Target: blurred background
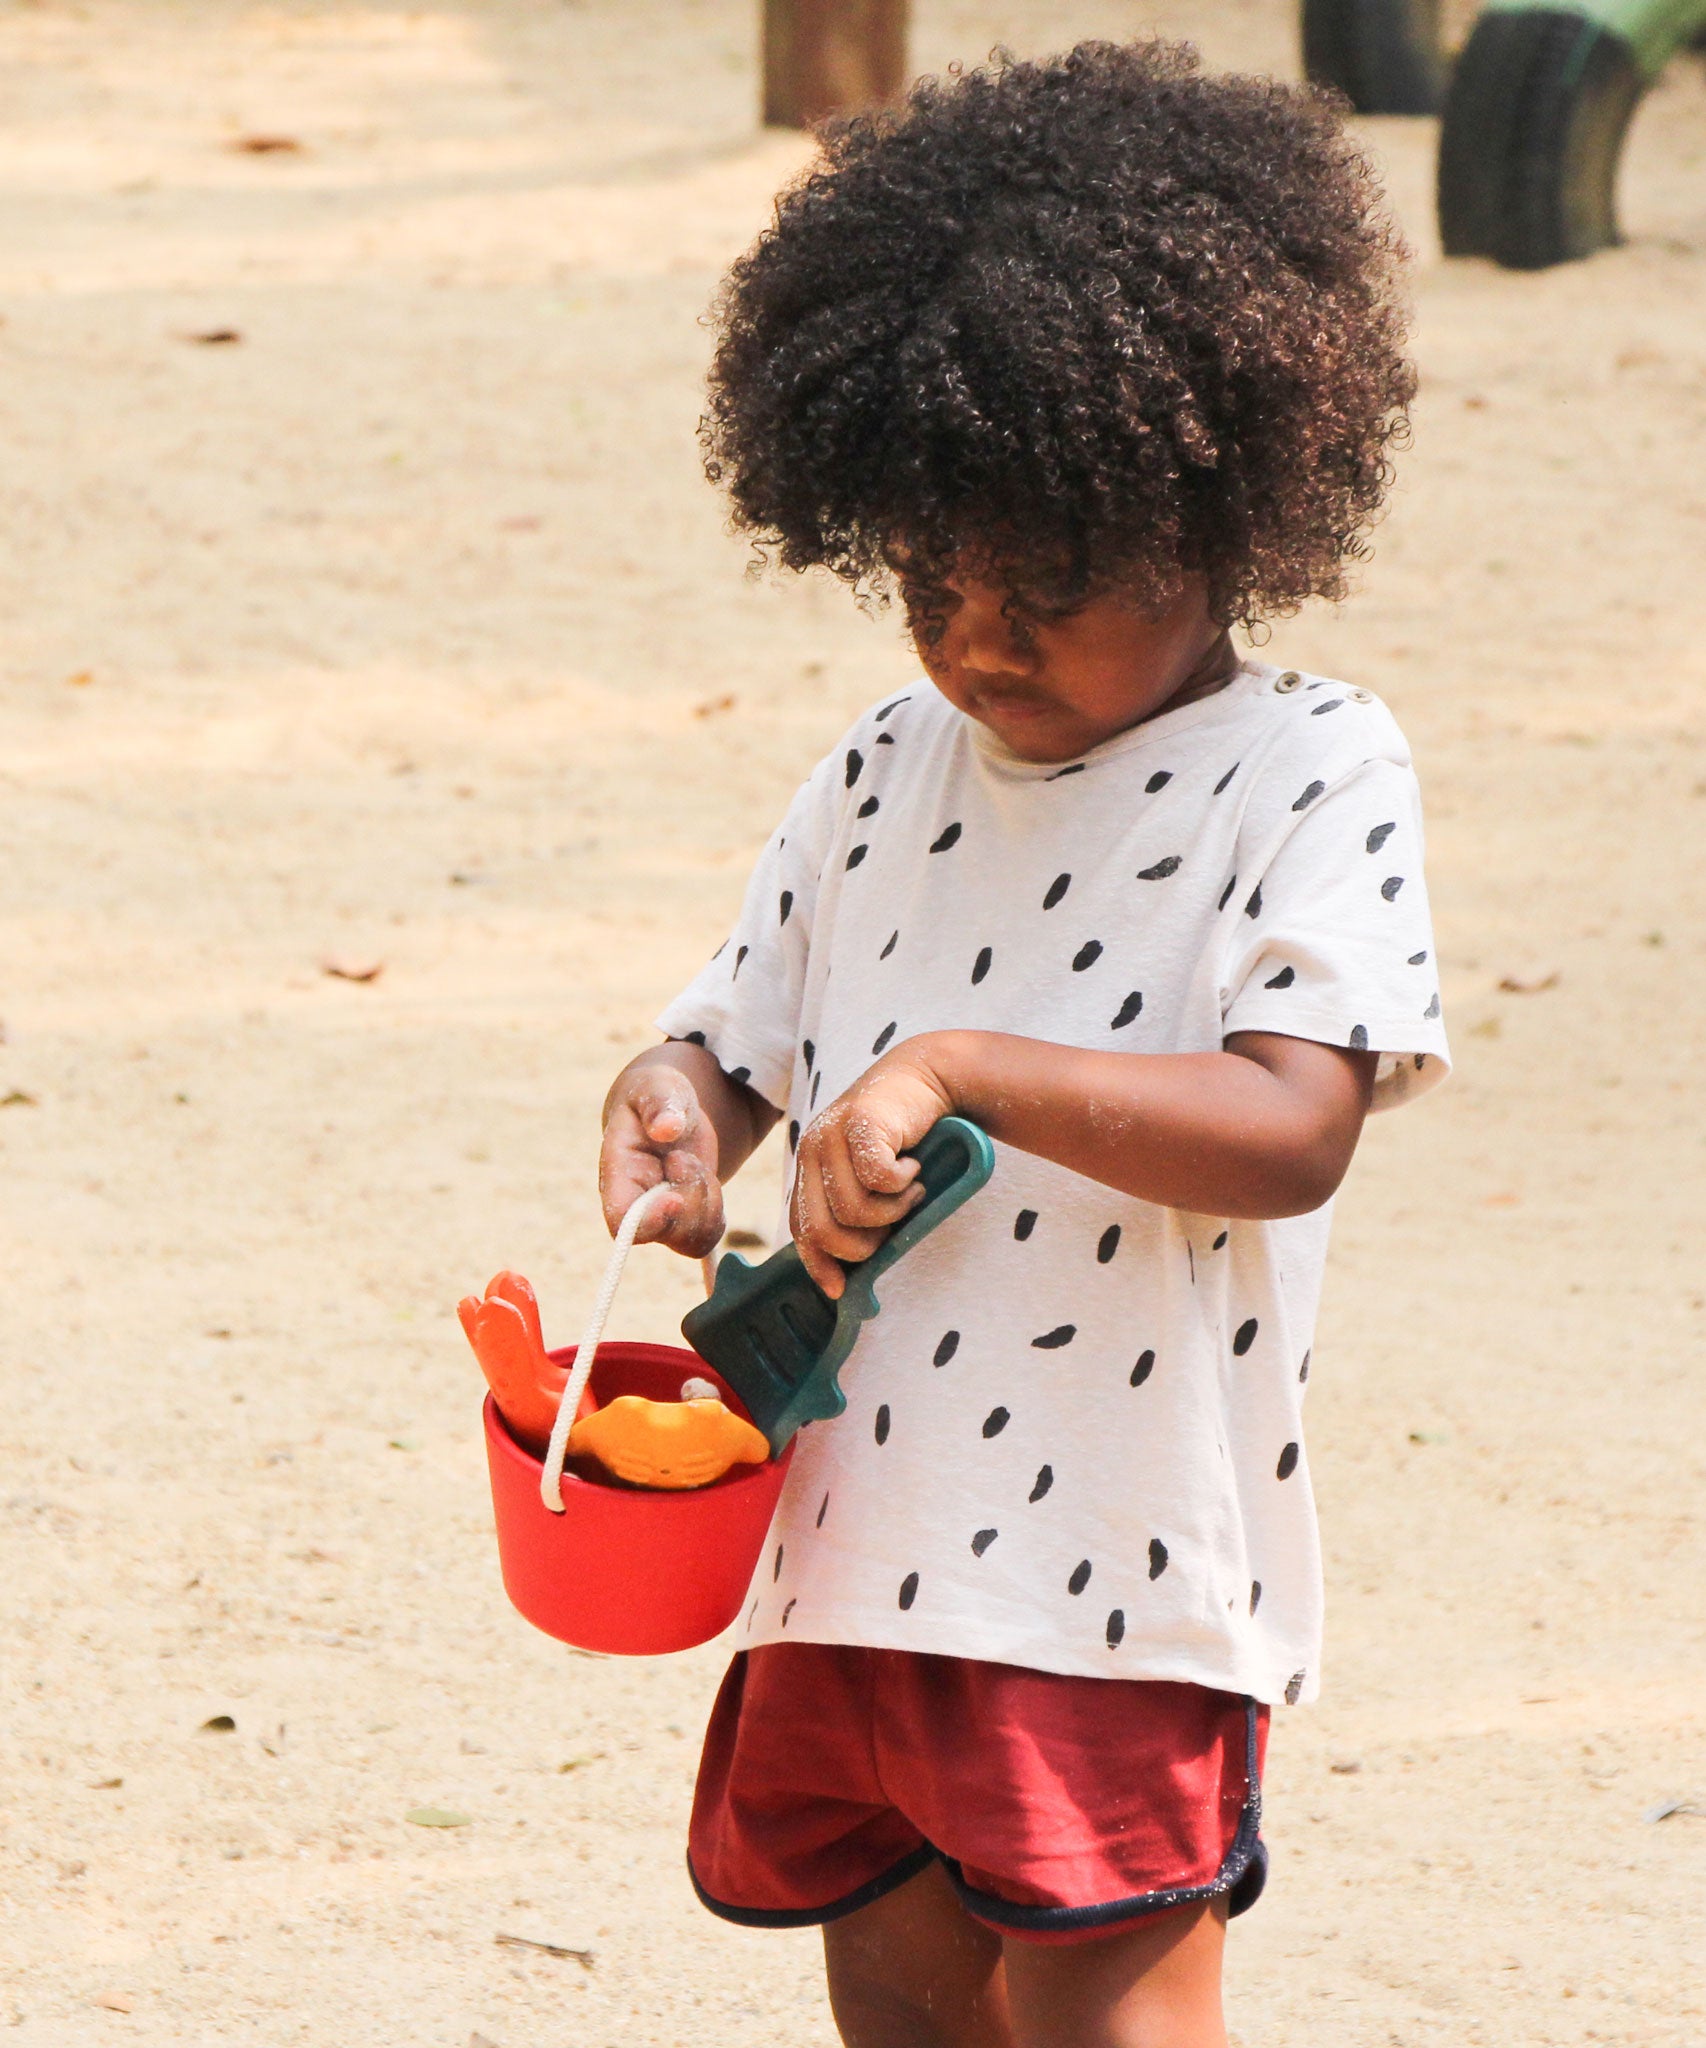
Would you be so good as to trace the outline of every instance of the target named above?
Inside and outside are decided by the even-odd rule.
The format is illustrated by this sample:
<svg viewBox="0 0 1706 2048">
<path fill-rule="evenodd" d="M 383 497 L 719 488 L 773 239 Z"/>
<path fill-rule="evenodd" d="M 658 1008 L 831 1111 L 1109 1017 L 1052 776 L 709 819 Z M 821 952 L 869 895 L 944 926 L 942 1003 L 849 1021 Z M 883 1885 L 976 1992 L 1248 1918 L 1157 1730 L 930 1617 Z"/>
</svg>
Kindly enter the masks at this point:
<svg viewBox="0 0 1706 2048">
<path fill-rule="evenodd" d="M 815 1937 L 729 1930 L 694 1906 L 680 1861 L 697 1738 L 723 1656 L 598 1662 L 535 1636 L 506 1608 L 496 1574 L 473 1366 L 453 1303 L 507 1264 L 536 1281 L 550 1342 L 571 1338 L 605 1256 L 592 1179 L 603 1087 L 720 933 L 791 788 L 861 706 L 912 673 L 898 623 L 826 584 L 755 577 L 696 466 L 706 304 L 811 142 L 760 122 L 759 20 L 751 0 L 505 0 L 412 6 L 185 0 L 9 0 L 0 14 L 0 963 L 0 1558 L 0 2021 L 22 2048 L 148 2043 L 828 2045 Z M 1622 158 L 1622 246 L 1543 270 L 1440 256 L 1433 117 L 1359 119 L 1416 253 L 1416 440 L 1355 600 L 1276 627 L 1268 657 L 1349 677 L 1385 695 L 1411 736 L 1430 803 L 1432 878 L 1458 1078 L 1429 1106 L 1372 1126 L 1344 1197 L 1310 1396 L 1330 1572 L 1327 1698 L 1277 1726 L 1268 1793 L 1274 1881 L 1231 1945 L 1232 2021 L 1243 2048 L 1610 2042 L 1696 2048 L 1706 2032 L 1697 1907 L 1706 1870 L 1701 1025 L 1706 1000 L 1701 595 L 1706 538 L 1706 74 L 1681 54 L 1640 102 Z M 908 71 L 1155 29 L 1195 39 L 1211 65 L 1298 74 L 1299 18 L 1283 1 L 917 0 Z M 697 1271 L 656 1252 L 636 1259 L 618 1333 L 667 1337 L 696 1293 Z M 731 1221 L 770 1233 L 780 1170 L 773 1154 L 737 1186 Z"/>
</svg>

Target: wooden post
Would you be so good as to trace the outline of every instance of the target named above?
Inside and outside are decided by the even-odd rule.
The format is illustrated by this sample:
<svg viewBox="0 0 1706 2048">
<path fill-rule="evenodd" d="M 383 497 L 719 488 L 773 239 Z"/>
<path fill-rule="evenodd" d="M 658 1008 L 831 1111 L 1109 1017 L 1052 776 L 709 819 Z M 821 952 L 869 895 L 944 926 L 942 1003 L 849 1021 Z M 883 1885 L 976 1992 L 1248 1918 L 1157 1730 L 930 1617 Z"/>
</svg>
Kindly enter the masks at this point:
<svg viewBox="0 0 1706 2048">
<path fill-rule="evenodd" d="M 768 125 L 804 128 L 830 115 L 854 112 L 898 98 L 906 83 L 907 0 L 763 0 L 763 121 Z"/>
</svg>

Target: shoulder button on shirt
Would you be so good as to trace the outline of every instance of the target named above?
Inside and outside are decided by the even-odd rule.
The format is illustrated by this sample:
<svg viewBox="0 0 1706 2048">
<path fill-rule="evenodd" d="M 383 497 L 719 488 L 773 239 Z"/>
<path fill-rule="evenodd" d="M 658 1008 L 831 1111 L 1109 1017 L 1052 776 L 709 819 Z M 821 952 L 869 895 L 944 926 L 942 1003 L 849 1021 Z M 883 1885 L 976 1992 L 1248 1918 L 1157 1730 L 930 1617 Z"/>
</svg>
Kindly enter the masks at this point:
<svg viewBox="0 0 1706 2048">
<path fill-rule="evenodd" d="M 1277 678 L 1273 687 L 1277 693 L 1289 693 L 1299 688 L 1302 680 L 1301 675 L 1294 671 L 1287 671 Z"/>
<path fill-rule="evenodd" d="M 1362 688 L 1358 687 L 1351 689 L 1348 693 L 1352 700 L 1360 704 L 1367 704 L 1374 701 L 1372 693 Z"/>
</svg>

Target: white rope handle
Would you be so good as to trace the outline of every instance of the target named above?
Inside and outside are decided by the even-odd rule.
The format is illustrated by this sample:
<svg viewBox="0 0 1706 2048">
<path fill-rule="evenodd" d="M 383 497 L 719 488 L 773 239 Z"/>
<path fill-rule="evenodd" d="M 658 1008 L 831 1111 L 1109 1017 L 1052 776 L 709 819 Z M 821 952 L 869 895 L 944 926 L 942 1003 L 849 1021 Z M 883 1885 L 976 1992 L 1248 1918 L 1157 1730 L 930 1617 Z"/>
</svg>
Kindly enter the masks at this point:
<svg viewBox="0 0 1706 2048">
<path fill-rule="evenodd" d="M 561 1482 L 568 1441 L 582 1394 L 589 1380 L 608 1316 L 640 1224 L 654 1202 L 674 1189 L 666 1180 L 646 1191 L 630 1205 L 618 1229 L 600 1286 L 576 1352 L 575 1362 L 563 1391 L 542 1470 L 540 1490 L 543 1505 L 553 1513 L 564 1513 Z"/>
</svg>

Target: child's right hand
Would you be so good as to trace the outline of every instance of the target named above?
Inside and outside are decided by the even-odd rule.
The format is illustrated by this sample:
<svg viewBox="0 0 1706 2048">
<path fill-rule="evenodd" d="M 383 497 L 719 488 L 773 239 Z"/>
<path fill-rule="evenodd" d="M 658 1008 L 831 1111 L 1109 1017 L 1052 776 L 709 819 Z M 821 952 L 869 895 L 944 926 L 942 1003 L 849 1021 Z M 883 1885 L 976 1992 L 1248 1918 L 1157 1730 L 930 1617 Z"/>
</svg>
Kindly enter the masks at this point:
<svg viewBox="0 0 1706 2048">
<path fill-rule="evenodd" d="M 666 1180 L 679 1192 L 650 1209 L 638 1233 L 639 1242 L 660 1242 L 687 1257 L 701 1258 L 714 1251 L 724 1231 L 723 1195 L 718 1175 L 719 1145 L 717 1132 L 687 1074 L 655 1056 L 632 1064 L 616 1079 L 607 1101 L 598 1182 L 607 1224 L 613 1235 L 630 1205 L 647 1190 Z"/>
</svg>

